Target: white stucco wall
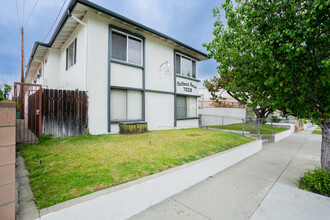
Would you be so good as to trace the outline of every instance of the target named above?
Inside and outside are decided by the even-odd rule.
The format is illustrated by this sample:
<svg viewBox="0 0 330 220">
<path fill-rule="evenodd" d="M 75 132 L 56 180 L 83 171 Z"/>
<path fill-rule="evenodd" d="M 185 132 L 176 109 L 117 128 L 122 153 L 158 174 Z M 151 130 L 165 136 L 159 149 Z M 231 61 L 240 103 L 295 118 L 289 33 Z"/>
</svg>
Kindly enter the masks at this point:
<svg viewBox="0 0 330 220">
<path fill-rule="evenodd" d="M 59 79 L 58 86 L 57 84 L 57 89 L 75 90 L 76 89 L 82 90 L 86 90 L 86 67 L 85 63 L 86 59 L 86 33 L 87 29 L 86 26 L 79 25 L 77 28 L 60 49 L 60 54 L 59 71 L 57 75 Z M 66 49 L 77 37 L 76 52 L 76 63 L 67 70 L 66 69 Z"/>
<path fill-rule="evenodd" d="M 114 86 L 132 87 L 135 88 L 142 88 L 142 69 L 134 67 L 121 64 L 113 63 L 111 63 L 111 85 Z"/>
<path fill-rule="evenodd" d="M 174 63 L 174 49 L 170 45 L 163 42 L 147 36 L 145 40 L 145 56 L 146 60 L 145 64 L 146 84 L 146 89 L 155 90 L 167 91 L 172 92 L 174 91 L 174 77 L 173 73 Z M 169 65 L 163 64 L 169 60 Z"/>
<path fill-rule="evenodd" d="M 44 87 L 53 89 L 58 88 L 60 78 L 57 76 L 60 70 L 60 64 L 59 66 L 60 58 L 60 54 L 58 49 L 54 49 L 50 48 L 48 51 L 47 59 L 47 63 L 44 63 L 44 81 L 43 85 Z"/>
<path fill-rule="evenodd" d="M 155 93 L 147 92 L 146 95 L 146 120 L 148 123 L 148 129 L 150 130 L 169 129 L 173 129 L 174 127 L 174 95 L 168 94 Z"/>
<path fill-rule="evenodd" d="M 94 15 L 91 15 L 88 20 L 88 43 L 87 66 L 87 87 L 89 99 L 89 130 L 91 134 L 98 134 L 107 133 L 107 126 L 108 118 L 107 114 L 108 96 L 108 81 L 108 35 L 108 24 Z"/>
<path fill-rule="evenodd" d="M 230 108 L 206 108 L 202 109 L 199 109 L 199 114 L 202 115 L 201 120 L 202 126 L 221 125 L 225 125 L 237 123 L 242 123 L 242 119 L 246 117 L 246 109 Z"/>
<path fill-rule="evenodd" d="M 177 120 L 177 128 L 198 128 L 199 126 L 199 120 L 197 119 L 190 119 L 188 120 Z"/>
</svg>

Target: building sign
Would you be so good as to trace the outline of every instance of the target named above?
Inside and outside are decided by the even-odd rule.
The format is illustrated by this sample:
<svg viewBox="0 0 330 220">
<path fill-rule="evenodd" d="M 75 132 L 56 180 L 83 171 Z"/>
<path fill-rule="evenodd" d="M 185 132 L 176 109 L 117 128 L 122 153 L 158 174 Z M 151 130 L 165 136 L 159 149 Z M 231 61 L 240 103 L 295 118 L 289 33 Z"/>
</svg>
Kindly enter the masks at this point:
<svg viewBox="0 0 330 220">
<path fill-rule="evenodd" d="M 198 83 L 192 80 L 181 78 L 177 77 L 176 85 L 177 91 L 177 93 L 186 94 L 191 94 L 195 95 L 198 94 L 198 89 L 197 91 Z"/>
</svg>

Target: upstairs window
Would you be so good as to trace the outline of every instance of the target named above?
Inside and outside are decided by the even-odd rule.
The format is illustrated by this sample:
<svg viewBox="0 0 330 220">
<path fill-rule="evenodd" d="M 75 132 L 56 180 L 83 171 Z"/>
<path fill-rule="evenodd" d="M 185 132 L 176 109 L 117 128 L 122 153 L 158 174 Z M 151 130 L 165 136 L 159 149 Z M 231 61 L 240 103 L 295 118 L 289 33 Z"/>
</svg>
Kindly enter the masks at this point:
<svg viewBox="0 0 330 220">
<path fill-rule="evenodd" d="M 175 67 L 176 74 L 185 76 L 193 78 L 196 78 L 197 76 L 197 64 L 196 60 L 190 58 L 182 55 L 180 54 L 176 54 L 176 69 Z"/>
<path fill-rule="evenodd" d="M 142 65 L 142 39 L 126 34 L 120 33 L 112 30 L 112 34 L 111 38 L 112 40 L 111 45 L 111 49 L 112 59 L 123 61 L 129 63 L 138 65 Z"/>
<path fill-rule="evenodd" d="M 76 63 L 76 49 L 77 39 L 75 39 L 68 47 L 66 50 L 66 70 L 67 70 Z"/>
</svg>

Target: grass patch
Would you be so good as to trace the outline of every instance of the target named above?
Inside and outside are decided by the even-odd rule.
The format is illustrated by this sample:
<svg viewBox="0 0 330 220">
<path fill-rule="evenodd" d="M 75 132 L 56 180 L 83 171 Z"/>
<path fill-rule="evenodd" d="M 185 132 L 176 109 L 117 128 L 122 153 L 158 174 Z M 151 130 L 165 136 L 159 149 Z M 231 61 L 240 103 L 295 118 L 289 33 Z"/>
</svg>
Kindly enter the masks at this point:
<svg viewBox="0 0 330 220">
<path fill-rule="evenodd" d="M 216 126 L 209 126 L 209 127 L 221 129 L 233 130 L 242 131 L 242 123 L 235 123 L 237 124 L 233 124 L 221 126 L 222 125 Z M 270 125 L 260 124 L 260 134 L 271 134 L 271 127 Z M 273 133 L 278 133 L 287 130 L 286 128 L 280 128 L 273 126 Z M 253 134 L 257 134 L 258 132 L 258 130 L 256 130 L 252 129 L 253 123 L 250 123 L 250 133 Z M 244 123 L 244 131 L 249 131 L 249 123 Z"/>
<path fill-rule="evenodd" d="M 24 158 L 29 172 L 30 183 L 36 199 L 36 204 L 39 209 L 47 207 L 81 196 L 149 175 L 205 157 L 252 141 L 253 139 L 236 134 L 226 132 L 203 129 L 183 129 L 178 130 L 152 131 L 144 134 L 122 135 L 87 135 L 64 138 L 58 138 L 44 141 L 19 147 L 19 150 Z"/>
<path fill-rule="evenodd" d="M 330 168 L 327 173 L 326 171 L 319 167 L 315 167 L 315 169 L 311 170 L 308 169 L 299 180 L 298 183 L 298 187 L 301 189 L 316 193 L 330 197 Z"/>
<path fill-rule="evenodd" d="M 322 133 L 322 131 L 317 129 L 313 131 L 312 134 L 317 134 L 321 135 Z"/>
</svg>

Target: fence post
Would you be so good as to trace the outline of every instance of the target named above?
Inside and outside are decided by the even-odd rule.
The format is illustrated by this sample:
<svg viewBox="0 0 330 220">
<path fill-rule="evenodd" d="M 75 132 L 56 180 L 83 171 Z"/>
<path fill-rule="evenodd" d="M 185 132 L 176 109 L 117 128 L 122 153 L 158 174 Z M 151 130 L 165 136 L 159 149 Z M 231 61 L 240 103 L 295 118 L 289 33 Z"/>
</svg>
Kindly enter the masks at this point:
<svg viewBox="0 0 330 220">
<path fill-rule="evenodd" d="M 224 122 L 224 116 L 222 116 L 222 128 L 223 130 Z"/>
<path fill-rule="evenodd" d="M 242 119 L 242 135 L 244 135 L 244 119 Z"/>
<path fill-rule="evenodd" d="M 248 119 L 249 132 L 251 135 L 250 126 L 251 119 Z"/>
<path fill-rule="evenodd" d="M 271 119 L 271 135 L 273 135 L 273 119 Z"/>
<path fill-rule="evenodd" d="M 257 118 L 258 130 L 258 140 L 260 137 L 260 129 L 259 118 Z"/>
</svg>

